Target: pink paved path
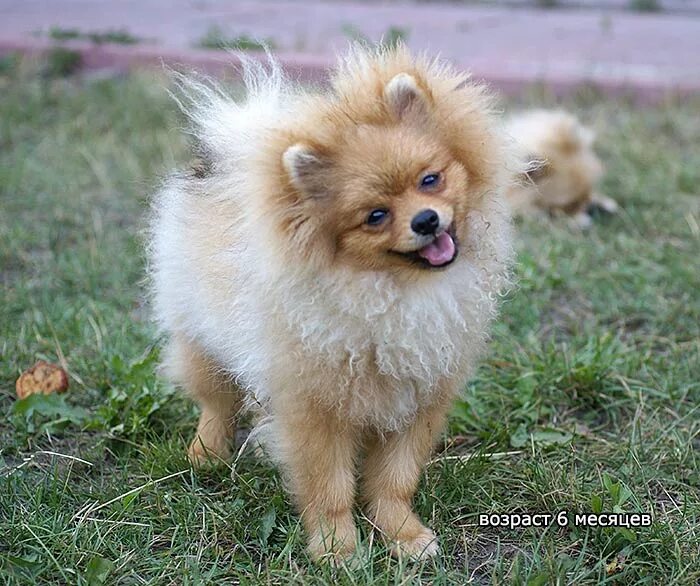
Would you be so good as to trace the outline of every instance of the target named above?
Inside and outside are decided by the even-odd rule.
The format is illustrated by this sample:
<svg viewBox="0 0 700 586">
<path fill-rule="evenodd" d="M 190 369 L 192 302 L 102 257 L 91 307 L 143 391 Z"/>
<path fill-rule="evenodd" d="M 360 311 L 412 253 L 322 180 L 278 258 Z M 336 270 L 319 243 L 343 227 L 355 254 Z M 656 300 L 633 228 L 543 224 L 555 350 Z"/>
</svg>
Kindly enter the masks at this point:
<svg viewBox="0 0 700 586">
<path fill-rule="evenodd" d="M 593 82 L 609 91 L 629 91 L 642 98 L 658 99 L 669 89 L 684 92 L 700 92 L 700 18 L 675 14 L 642 14 L 618 11 L 582 10 L 547 10 L 469 6 L 465 4 L 289 1 L 180 0 L 0 0 L 0 52 L 16 48 L 32 50 L 53 44 L 32 34 L 56 26 L 88 32 L 121 29 L 146 40 L 136 46 L 105 45 L 98 47 L 88 43 L 68 43 L 84 51 L 86 66 L 122 66 L 139 63 L 180 62 L 215 71 L 229 58 L 218 52 L 193 49 L 213 24 L 232 37 L 242 34 L 272 39 L 284 62 L 305 78 L 319 78 L 335 52 L 348 44 L 348 26 L 376 41 L 393 26 L 408 31 L 407 42 L 413 48 L 437 52 L 508 92 L 534 81 L 544 81 L 556 91 L 566 91 L 583 82 Z"/>
</svg>

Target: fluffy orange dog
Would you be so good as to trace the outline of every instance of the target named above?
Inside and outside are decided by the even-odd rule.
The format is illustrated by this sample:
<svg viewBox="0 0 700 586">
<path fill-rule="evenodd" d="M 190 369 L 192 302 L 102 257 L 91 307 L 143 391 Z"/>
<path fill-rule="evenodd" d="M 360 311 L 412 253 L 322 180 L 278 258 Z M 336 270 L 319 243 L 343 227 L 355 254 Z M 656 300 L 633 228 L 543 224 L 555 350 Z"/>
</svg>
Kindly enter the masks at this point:
<svg viewBox="0 0 700 586">
<path fill-rule="evenodd" d="M 388 51 L 353 50 L 337 69 L 329 91 L 316 94 L 288 83 L 273 62 L 268 70 L 253 62 L 245 66 L 247 98 L 240 103 L 194 82 L 185 82 L 202 162 L 196 172 L 172 177 L 155 201 L 151 254 L 158 319 L 169 336 L 165 365 L 172 379 L 187 389 L 202 407 L 201 420 L 188 454 L 193 463 L 230 457 L 235 415 L 248 403 L 263 411 L 258 437 L 280 466 L 302 516 L 312 556 L 340 560 L 354 552 L 356 537 L 353 509 L 357 493 L 379 532 L 398 550 L 412 556 L 433 555 L 438 549 L 435 535 L 412 511 L 411 500 L 453 398 L 459 393 L 483 352 L 510 256 L 510 227 L 501 196 L 508 176 L 504 143 L 484 90 L 444 64 L 415 59 L 404 48 Z"/>
</svg>

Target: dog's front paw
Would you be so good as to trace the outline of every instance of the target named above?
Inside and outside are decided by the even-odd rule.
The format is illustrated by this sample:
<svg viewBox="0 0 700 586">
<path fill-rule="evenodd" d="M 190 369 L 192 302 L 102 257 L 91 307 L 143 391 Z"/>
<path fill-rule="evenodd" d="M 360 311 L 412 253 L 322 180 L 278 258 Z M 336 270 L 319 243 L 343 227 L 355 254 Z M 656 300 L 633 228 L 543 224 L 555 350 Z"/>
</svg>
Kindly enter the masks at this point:
<svg viewBox="0 0 700 586">
<path fill-rule="evenodd" d="M 424 559 L 435 556 L 439 553 L 439 548 L 438 539 L 432 530 L 424 526 L 420 533 L 414 536 L 408 536 L 405 538 L 397 537 L 394 542 L 391 552 L 396 557 L 406 556 L 412 559 Z"/>
<path fill-rule="evenodd" d="M 336 568 L 345 567 L 351 569 L 358 567 L 359 562 L 355 554 L 355 547 L 351 548 L 345 548 L 328 551 L 323 550 L 319 552 L 309 548 L 310 557 L 317 563 L 322 564 L 327 564 L 332 567 Z"/>
<path fill-rule="evenodd" d="M 333 566 L 340 566 L 349 563 L 355 552 L 358 539 L 357 531 L 351 514 L 343 518 L 337 519 L 333 527 L 318 528 L 310 534 L 308 549 L 310 556 L 316 561 L 323 563 L 328 563 Z"/>
</svg>

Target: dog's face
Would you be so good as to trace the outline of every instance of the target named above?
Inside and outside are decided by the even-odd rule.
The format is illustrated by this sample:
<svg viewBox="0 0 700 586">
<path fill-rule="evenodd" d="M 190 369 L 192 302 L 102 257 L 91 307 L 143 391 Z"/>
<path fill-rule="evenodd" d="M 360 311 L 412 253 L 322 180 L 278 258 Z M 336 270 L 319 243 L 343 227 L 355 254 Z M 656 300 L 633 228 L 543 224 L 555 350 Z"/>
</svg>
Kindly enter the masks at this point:
<svg viewBox="0 0 700 586">
<path fill-rule="evenodd" d="M 362 126 L 356 129 L 336 157 L 325 179 L 334 191 L 328 203 L 326 229 L 332 232 L 336 248 L 335 256 L 340 261 L 362 269 L 379 270 L 408 267 L 426 270 L 444 268 L 454 261 L 458 254 L 457 225 L 464 220 L 468 183 L 465 169 L 451 157 L 449 151 L 431 137 L 416 129 L 399 126 L 389 128 Z"/>
<path fill-rule="evenodd" d="M 443 134 L 432 123 L 429 101 L 409 75 L 399 74 L 384 87 L 383 98 L 387 104 L 387 119 L 373 124 L 350 124 L 329 144 L 295 144 L 287 149 L 283 157 L 285 168 L 294 186 L 303 196 L 320 223 L 319 232 L 323 235 L 312 245 L 328 247 L 334 261 L 362 270 L 404 271 L 408 270 L 428 272 L 447 268 L 459 255 L 459 238 L 463 231 L 474 195 L 469 173 L 442 138 Z"/>
</svg>

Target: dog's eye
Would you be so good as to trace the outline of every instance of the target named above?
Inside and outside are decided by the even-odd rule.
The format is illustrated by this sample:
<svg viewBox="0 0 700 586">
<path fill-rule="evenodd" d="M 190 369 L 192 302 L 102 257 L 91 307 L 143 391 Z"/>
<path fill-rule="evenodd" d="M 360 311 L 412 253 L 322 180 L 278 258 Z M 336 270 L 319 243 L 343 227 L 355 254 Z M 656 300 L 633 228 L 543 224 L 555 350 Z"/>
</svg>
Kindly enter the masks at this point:
<svg viewBox="0 0 700 586">
<path fill-rule="evenodd" d="M 429 190 L 434 188 L 438 186 L 441 177 L 440 173 L 429 173 L 422 178 L 418 187 L 422 190 Z"/>
<path fill-rule="evenodd" d="M 388 216 L 388 210 L 382 209 L 376 209 L 369 213 L 366 222 L 368 225 L 375 226 L 382 224 Z"/>
</svg>

